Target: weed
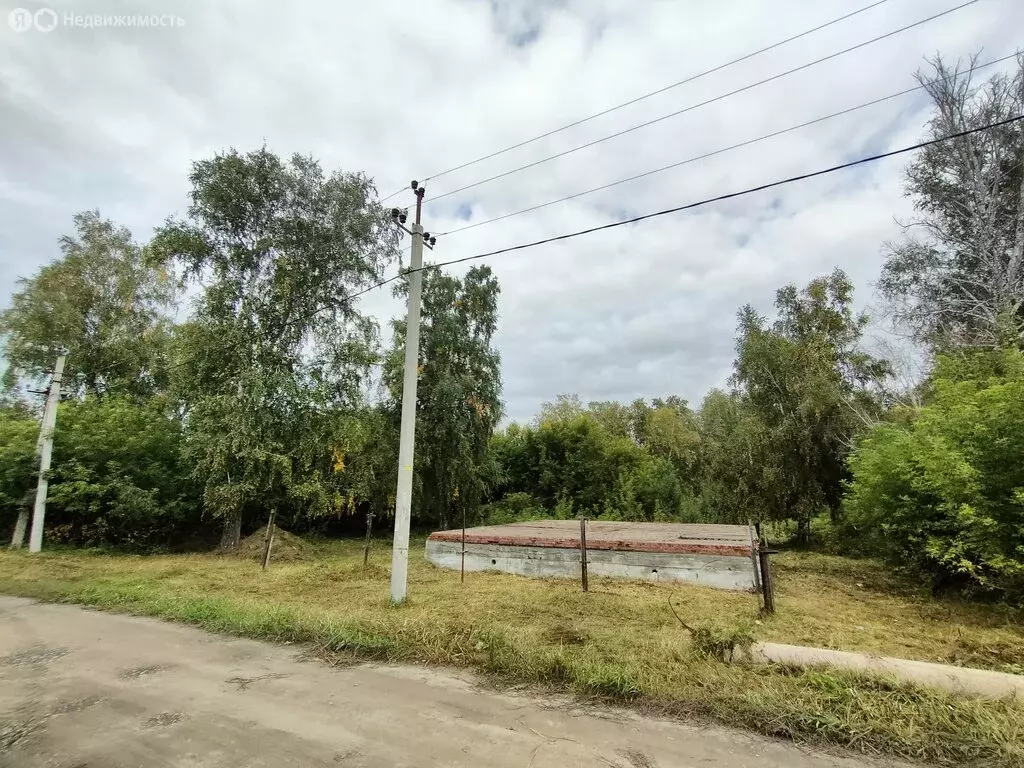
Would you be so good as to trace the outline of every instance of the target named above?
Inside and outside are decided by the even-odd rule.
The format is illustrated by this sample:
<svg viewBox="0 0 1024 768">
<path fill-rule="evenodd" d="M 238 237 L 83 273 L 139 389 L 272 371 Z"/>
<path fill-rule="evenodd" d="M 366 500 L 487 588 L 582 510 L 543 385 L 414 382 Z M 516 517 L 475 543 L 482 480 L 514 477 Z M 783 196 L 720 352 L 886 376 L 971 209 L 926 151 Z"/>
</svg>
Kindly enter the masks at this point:
<svg viewBox="0 0 1024 768">
<path fill-rule="evenodd" d="M 696 653 L 705 657 L 724 662 L 732 662 L 736 651 L 748 652 L 756 639 L 749 625 L 745 624 L 737 627 L 722 628 L 713 626 L 691 625 L 685 623 L 676 611 L 670 596 L 667 601 L 674 616 L 681 626 L 691 634 L 692 647 Z"/>
<path fill-rule="evenodd" d="M 553 645 L 584 645 L 587 641 L 587 636 L 585 632 L 576 627 L 560 623 L 547 628 L 541 635 L 544 641 Z"/>
</svg>

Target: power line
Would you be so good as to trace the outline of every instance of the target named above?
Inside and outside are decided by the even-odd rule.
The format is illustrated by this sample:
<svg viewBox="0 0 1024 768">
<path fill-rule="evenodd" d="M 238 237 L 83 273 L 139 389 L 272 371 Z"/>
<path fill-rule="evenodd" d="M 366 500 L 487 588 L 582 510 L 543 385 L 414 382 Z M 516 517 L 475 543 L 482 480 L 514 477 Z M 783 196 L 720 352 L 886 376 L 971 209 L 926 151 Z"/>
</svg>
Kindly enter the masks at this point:
<svg viewBox="0 0 1024 768">
<path fill-rule="evenodd" d="M 659 117 L 562 151 L 546 157 L 460 187 L 433 197 L 429 202 L 434 203 L 439 200 L 537 166 L 550 161 L 579 151 L 697 109 L 780 79 L 883 40 L 947 15 L 978 2 L 980 0 L 968 0 L 959 5 L 884 34 L 796 67 Z"/>
<path fill-rule="evenodd" d="M 714 203 L 745 196 L 758 192 L 829 174 L 861 165 L 896 156 L 1018 122 L 1024 120 L 1023 114 L 999 121 L 887 152 L 869 156 L 823 169 L 794 176 L 687 204 L 589 228 L 478 254 L 425 265 L 415 270 L 406 270 L 346 296 L 344 302 L 349 302 L 372 291 L 394 282 L 414 271 L 423 271 L 527 249 L 619 227 L 674 213 L 695 209 Z M 194 361 L 200 357 L 196 355 L 167 368 L 176 368 Z M 325 305 L 316 312 L 328 309 L 336 305 Z M 208 355 L 210 351 L 205 351 L 202 356 Z"/>
<path fill-rule="evenodd" d="M 754 144 L 872 106 L 918 91 L 938 81 L 931 81 L 855 106 L 734 144 L 618 180 L 515 211 L 453 229 L 439 234 L 447 236 L 541 209 L 646 177 Z M 972 73 L 981 69 L 1015 58 L 1018 54 L 1014 53 L 970 68 L 965 73 Z"/>
<path fill-rule="evenodd" d="M 736 198 L 773 188 L 833 173 L 842 170 L 911 152 L 1024 120 L 1024 114 L 894 150 L 862 158 L 823 169 L 798 175 L 733 192 L 720 195 L 695 202 L 610 223 L 470 256 L 424 265 L 421 270 L 432 269 L 513 252 L 615 228 L 670 214 L 694 209 L 714 203 Z M 351 295 L 349 298 L 355 298 L 375 289 L 396 281 L 412 270 L 407 270 Z"/>
<path fill-rule="evenodd" d="M 685 78 L 673 83 L 585 117 L 496 151 L 426 177 L 425 181 L 435 180 L 443 176 L 498 156 L 598 118 L 680 86 L 694 81 L 770 51 L 865 12 L 889 1 L 877 0 L 877 1 L 824 23 L 742 56 Z M 397 192 L 385 199 L 390 199 Z"/>
</svg>

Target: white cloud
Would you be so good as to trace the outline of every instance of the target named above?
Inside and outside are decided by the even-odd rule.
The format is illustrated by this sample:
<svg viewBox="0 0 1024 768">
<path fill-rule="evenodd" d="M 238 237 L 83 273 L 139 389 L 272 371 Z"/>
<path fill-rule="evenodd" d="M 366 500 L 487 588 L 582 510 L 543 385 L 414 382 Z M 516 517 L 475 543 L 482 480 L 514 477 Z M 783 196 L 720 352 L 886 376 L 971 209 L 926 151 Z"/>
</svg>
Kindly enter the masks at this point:
<svg viewBox="0 0 1024 768">
<path fill-rule="evenodd" d="M 850 0 L 707 3 L 637 3 L 624 0 L 424 0 L 414 3 L 299 2 L 166 0 L 66 0 L 50 4 L 59 14 L 175 14 L 186 21 L 183 28 L 59 28 L 48 34 L 0 29 L 0 294 L 56 254 L 56 242 L 78 210 L 96 207 L 146 238 L 166 216 L 184 210 L 189 162 L 230 146 L 312 154 L 328 166 L 368 172 L 383 193 L 688 76 L 867 4 Z M 856 281 L 861 303 L 869 303 L 883 241 L 898 234 L 892 217 L 909 211 L 900 189 L 904 158 L 602 233 L 490 259 L 502 283 L 500 342 L 509 415 L 521 420 L 559 392 L 578 392 L 583 400 L 680 394 L 694 401 L 726 378 L 731 364 L 735 310 L 746 301 L 769 312 L 775 289 L 843 266 Z M 906 88 L 926 55 L 964 56 L 983 47 L 991 58 L 1010 52 L 1024 23 L 1024 6 L 1011 0 L 983 0 L 954 14 L 785 78 L 427 206 L 427 229 L 438 232 L 477 222 L 747 139 Z M 774 139 L 440 240 L 434 259 L 456 258 L 607 222 L 623 214 L 661 209 L 829 165 L 917 140 L 928 114 L 921 98 L 905 97 Z M 426 184 L 429 197 L 649 120 L 831 53 L 955 5 L 934 0 L 894 0 L 762 56 Z M 385 320 L 402 309 L 385 289 L 364 304 Z"/>
</svg>

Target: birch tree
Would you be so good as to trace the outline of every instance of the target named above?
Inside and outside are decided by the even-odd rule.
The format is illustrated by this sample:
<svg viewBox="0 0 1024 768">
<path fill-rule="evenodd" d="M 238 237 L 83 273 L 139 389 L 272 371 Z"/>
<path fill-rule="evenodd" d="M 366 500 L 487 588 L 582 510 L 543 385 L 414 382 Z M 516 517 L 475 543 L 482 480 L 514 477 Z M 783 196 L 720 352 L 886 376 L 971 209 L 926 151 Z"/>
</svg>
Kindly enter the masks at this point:
<svg viewBox="0 0 1024 768">
<path fill-rule="evenodd" d="M 2 353 L 9 365 L 6 386 L 12 386 L 18 376 L 37 381 L 45 379 L 60 348 L 68 351 L 64 387 L 79 394 L 125 394 L 145 397 L 165 385 L 167 343 L 170 333 L 169 310 L 177 290 L 168 273 L 148 263 L 143 248 L 135 242 L 129 230 L 101 217 L 98 211 L 85 211 L 74 216 L 75 234 L 59 238 L 60 257 L 41 268 L 32 277 L 20 279 L 9 308 L 0 314 L 0 334 L 4 334 Z"/>
<path fill-rule="evenodd" d="M 894 318 L 918 340 L 936 347 L 995 347 L 1010 344 L 1020 347 L 1024 330 L 1024 126 L 1019 121 L 924 148 L 906 171 L 907 193 L 913 198 L 916 216 L 904 224 L 903 239 L 890 245 L 878 288 L 890 302 Z M 930 62 L 931 70 L 916 74 L 936 107 L 928 128 L 928 138 L 940 138 L 1024 114 L 1024 53 L 1017 58 L 1014 72 L 999 74 L 978 85 L 970 72 L 977 60 L 951 65 L 937 57 Z"/>
<path fill-rule="evenodd" d="M 422 321 L 419 343 L 419 374 L 416 434 L 417 517 L 448 527 L 464 508 L 471 517 L 481 500 L 488 476 L 487 445 L 502 414 L 500 357 L 492 341 L 497 328 L 499 284 L 488 266 L 476 266 L 460 278 L 431 269 L 424 272 Z M 394 416 L 400 410 L 405 321 L 394 322 L 395 341 L 382 374 Z M 408 289 L 404 283 L 395 290 L 398 296 Z"/>
<path fill-rule="evenodd" d="M 195 164 L 190 178 L 193 188 L 187 220 L 169 222 L 154 239 L 154 252 L 174 263 L 202 288 L 189 323 L 179 332 L 181 362 L 176 365 L 176 387 L 188 410 L 185 451 L 204 486 L 204 505 L 224 521 L 223 548 L 237 546 L 245 516 L 279 504 L 318 509 L 329 503 L 323 458 L 332 454 L 328 412 L 359 406 L 366 374 L 377 355 L 375 322 L 358 312 L 352 294 L 382 279 L 384 269 L 397 258 L 397 235 L 377 201 L 370 179 L 355 173 L 325 174 L 314 159 L 297 155 L 285 162 L 265 148 L 243 155 L 235 150 Z"/>
</svg>

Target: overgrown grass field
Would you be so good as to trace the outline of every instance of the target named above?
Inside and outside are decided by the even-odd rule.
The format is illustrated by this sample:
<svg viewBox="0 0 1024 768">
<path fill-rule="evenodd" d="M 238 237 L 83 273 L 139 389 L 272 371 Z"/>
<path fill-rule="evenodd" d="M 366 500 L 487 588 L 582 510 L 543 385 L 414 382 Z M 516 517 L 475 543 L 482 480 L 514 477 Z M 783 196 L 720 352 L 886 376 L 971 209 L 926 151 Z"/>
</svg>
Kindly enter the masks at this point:
<svg viewBox="0 0 1024 768">
<path fill-rule="evenodd" d="M 574 581 L 528 579 L 509 575 L 469 573 L 461 585 L 458 572 L 439 571 L 424 561 L 420 540 L 413 545 L 409 602 L 398 608 L 388 605 L 389 550 L 378 543 L 368 568 L 363 566 L 361 542 L 322 542 L 313 547 L 311 560 L 273 564 L 265 574 L 253 560 L 212 555 L 118 556 L 74 552 L 0 553 L 0 592 L 74 602 L 190 623 L 211 630 L 271 640 L 308 643 L 328 660 L 372 659 L 472 667 L 509 683 L 556 686 L 586 696 L 625 701 L 672 715 L 703 718 L 815 744 L 953 765 L 1024 766 L 1024 703 L 957 698 L 944 693 L 852 674 L 726 663 L 697 654 L 668 606 L 669 597 L 687 624 L 730 631 L 749 628 L 757 639 L 820 646 L 1020 672 L 1024 671 L 1024 631 L 1019 610 L 933 599 L 903 585 L 874 562 L 791 552 L 777 557 L 778 614 L 759 618 L 757 597 L 686 585 L 669 585 L 594 579 L 586 595 Z"/>
</svg>

